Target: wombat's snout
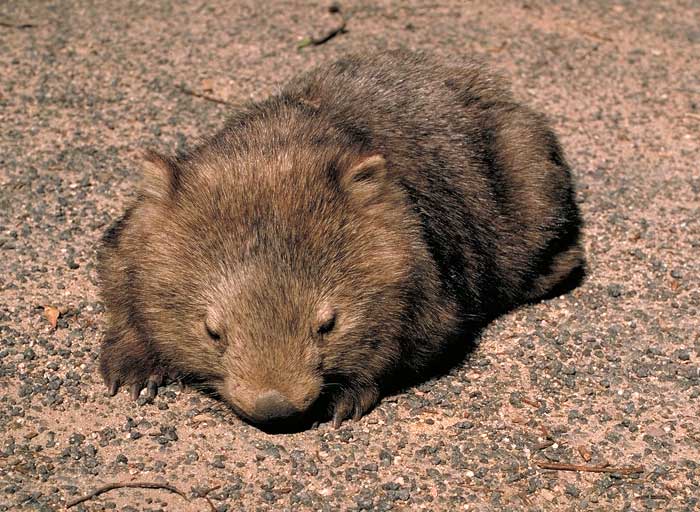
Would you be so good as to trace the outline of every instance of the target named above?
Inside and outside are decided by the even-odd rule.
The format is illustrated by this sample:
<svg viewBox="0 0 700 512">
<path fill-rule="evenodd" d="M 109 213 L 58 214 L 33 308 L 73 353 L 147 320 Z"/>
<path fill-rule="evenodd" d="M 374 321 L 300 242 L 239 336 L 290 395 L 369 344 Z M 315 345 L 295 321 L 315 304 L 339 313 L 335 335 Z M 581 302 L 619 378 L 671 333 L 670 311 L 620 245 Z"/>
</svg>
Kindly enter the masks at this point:
<svg viewBox="0 0 700 512">
<path fill-rule="evenodd" d="M 222 389 L 222 395 L 231 405 L 238 414 L 250 423 L 266 431 L 273 432 L 293 430 L 299 425 L 308 420 L 320 395 L 322 384 L 320 380 L 309 380 L 299 379 L 286 385 L 274 385 L 269 382 L 262 386 L 246 386 L 237 381 L 229 381 Z"/>
<path fill-rule="evenodd" d="M 259 395 L 255 400 L 253 409 L 251 416 L 254 421 L 265 424 L 278 423 L 300 415 L 302 411 L 300 411 L 295 407 L 291 403 L 283 394 L 276 390 L 268 390 Z"/>
</svg>

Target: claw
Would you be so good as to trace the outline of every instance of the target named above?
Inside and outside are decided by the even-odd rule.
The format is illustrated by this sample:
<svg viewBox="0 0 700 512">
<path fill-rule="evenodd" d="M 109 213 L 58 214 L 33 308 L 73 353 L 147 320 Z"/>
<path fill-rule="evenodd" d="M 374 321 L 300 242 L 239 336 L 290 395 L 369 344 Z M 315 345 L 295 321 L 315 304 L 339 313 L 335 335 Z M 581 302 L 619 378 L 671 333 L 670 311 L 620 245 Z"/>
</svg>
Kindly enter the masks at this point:
<svg viewBox="0 0 700 512">
<path fill-rule="evenodd" d="M 352 419 L 354 420 L 352 421 L 357 421 L 363 416 L 364 412 L 360 407 L 356 405 Z"/>
<path fill-rule="evenodd" d="M 147 398 L 150 402 L 156 397 L 158 390 L 159 385 L 160 385 L 159 381 L 162 380 L 155 376 L 153 376 L 148 380 L 147 387 Z"/>
<path fill-rule="evenodd" d="M 350 395 L 345 395 L 339 399 L 336 403 L 335 410 L 333 418 L 333 426 L 336 430 L 341 426 L 343 421 L 349 417 L 353 404 L 352 399 Z"/>
<path fill-rule="evenodd" d="M 116 396 L 121 386 L 128 387 L 131 398 L 135 401 L 138 401 L 141 395 L 142 390 L 146 388 L 145 398 L 149 403 L 157 396 L 158 388 L 164 384 L 168 377 L 178 375 L 174 370 L 159 366 L 141 367 L 136 367 L 127 369 L 114 364 L 112 359 L 106 359 L 101 362 L 101 371 L 107 390 L 108 396 Z"/>
<path fill-rule="evenodd" d="M 379 396 L 378 390 L 372 387 L 368 387 L 357 390 L 350 389 L 344 392 L 337 400 L 335 404 L 335 409 L 333 417 L 333 427 L 337 429 L 341 426 L 342 422 L 351 417 L 356 421 L 360 419 L 363 415 L 375 405 Z"/>
<path fill-rule="evenodd" d="M 110 397 L 112 397 L 116 395 L 118 391 L 120 386 L 119 381 L 115 379 L 108 386 L 108 393 Z"/>
<path fill-rule="evenodd" d="M 134 401 L 138 400 L 142 389 L 143 389 L 143 385 L 141 384 L 133 384 L 131 387 L 131 396 Z"/>
</svg>

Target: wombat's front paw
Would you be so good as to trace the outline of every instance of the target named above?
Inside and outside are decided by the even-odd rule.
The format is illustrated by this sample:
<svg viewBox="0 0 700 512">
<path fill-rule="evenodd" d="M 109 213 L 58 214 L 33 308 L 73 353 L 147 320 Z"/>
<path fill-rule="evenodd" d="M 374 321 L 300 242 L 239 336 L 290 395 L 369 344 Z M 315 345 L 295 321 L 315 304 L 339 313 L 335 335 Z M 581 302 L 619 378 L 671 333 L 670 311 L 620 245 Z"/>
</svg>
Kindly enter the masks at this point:
<svg viewBox="0 0 700 512">
<path fill-rule="evenodd" d="M 343 421 L 351 417 L 355 420 L 359 419 L 377 403 L 379 396 L 379 391 L 374 387 L 365 387 L 361 388 L 349 388 L 340 393 L 335 402 L 333 416 L 333 424 L 334 428 L 339 428 Z"/>
<path fill-rule="evenodd" d="M 147 358 L 136 358 L 119 350 L 119 345 L 103 344 L 100 362 L 100 368 L 102 376 L 111 396 L 115 395 L 121 386 L 129 387 L 131 395 L 134 400 L 138 399 L 142 390 L 147 389 L 146 399 L 150 401 L 154 399 L 157 394 L 158 387 L 164 385 L 169 379 L 174 380 L 177 376 L 176 372 L 171 371 L 156 364 Z"/>
</svg>

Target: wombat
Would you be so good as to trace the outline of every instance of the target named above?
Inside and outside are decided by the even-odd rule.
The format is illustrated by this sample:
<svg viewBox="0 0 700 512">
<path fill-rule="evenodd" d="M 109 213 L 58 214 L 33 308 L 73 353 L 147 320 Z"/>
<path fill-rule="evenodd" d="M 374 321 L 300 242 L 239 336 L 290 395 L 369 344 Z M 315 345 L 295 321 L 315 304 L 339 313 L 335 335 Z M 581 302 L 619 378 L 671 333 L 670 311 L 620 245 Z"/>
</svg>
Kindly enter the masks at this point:
<svg viewBox="0 0 700 512">
<path fill-rule="evenodd" d="M 477 63 L 444 64 L 425 54 L 398 51 L 347 57 L 306 72 L 269 99 L 238 108 L 219 133 L 184 154 L 168 157 L 153 153 L 146 155 L 139 198 L 105 234 L 99 253 L 99 273 L 109 324 L 102 347 L 100 370 L 112 394 L 125 384 L 137 398 L 145 386 L 151 399 L 169 373 L 192 378 L 214 390 L 242 419 L 265 428 L 299 420 L 322 402 L 334 424 L 365 414 L 394 382 L 432 372 L 454 345 L 467 342 L 468 334 L 498 314 L 523 303 L 559 293 L 583 275 L 584 257 L 579 238 L 581 222 L 570 171 L 559 143 L 543 116 L 516 102 L 498 78 Z"/>
</svg>

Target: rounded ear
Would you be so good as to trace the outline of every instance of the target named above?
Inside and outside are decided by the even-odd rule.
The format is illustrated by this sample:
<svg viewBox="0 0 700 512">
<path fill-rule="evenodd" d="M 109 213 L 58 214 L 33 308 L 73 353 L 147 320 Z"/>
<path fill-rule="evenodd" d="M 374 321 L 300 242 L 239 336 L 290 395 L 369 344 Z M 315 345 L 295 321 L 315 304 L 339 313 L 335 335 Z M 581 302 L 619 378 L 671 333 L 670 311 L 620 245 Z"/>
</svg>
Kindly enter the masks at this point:
<svg viewBox="0 0 700 512">
<path fill-rule="evenodd" d="M 176 184 L 178 170 L 173 162 L 167 158 L 152 150 L 144 150 L 142 156 L 142 171 L 141 192 L 143 196 L 154 199 L 163 200 L 168 198 L 174 189 Z"/>
<path fill-rule="evenodd" d="M 365 156 L 349 164 L 348 168 L 341 172 L 341 184 L 344 190 L 359 197 L 366 199 L 373 199 L 379 196 L 384 189 L 387 172 L 386 161 L 382 155 L 376 154 L 375 155 Z"/>
</svg>

